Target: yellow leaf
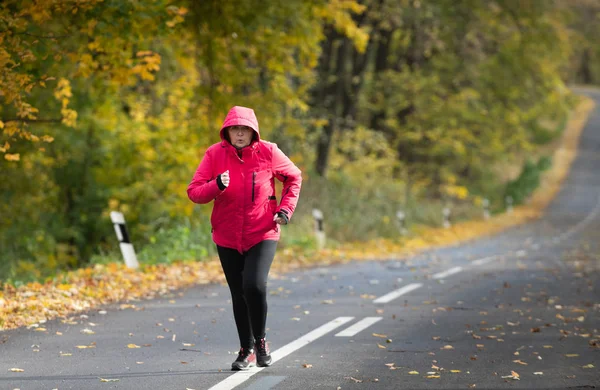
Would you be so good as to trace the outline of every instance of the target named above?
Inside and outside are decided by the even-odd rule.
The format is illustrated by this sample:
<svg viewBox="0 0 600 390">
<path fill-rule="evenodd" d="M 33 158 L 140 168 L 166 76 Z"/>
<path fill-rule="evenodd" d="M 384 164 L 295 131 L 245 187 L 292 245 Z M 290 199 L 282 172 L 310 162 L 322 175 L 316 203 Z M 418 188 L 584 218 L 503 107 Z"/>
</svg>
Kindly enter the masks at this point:
<svg viewBox="0 0 600 390">
<path fill-rule="evenodd" d="M 304 363 L 302 366 L 305 368 L 311 368 L 314 366 L 311 364 Z"/>
<path fill-rule="evenodd" d="M 446 345 L 443 347 L 439 349 L 446 350 L 452 350 L 455 348 L 451 345 Z"/>
<path fill-rule="evenodd" d="M 381 338 L 387 338 L 387 336 L 382 334 L 372 333 L 373 336 Z"/>
<path fill-rule="evenodd" d="M 377 344 L 380 349 L 385 349 L 388 348 L 378 343 Z"/>
<path fill-rule="evenodd" d="M 595 368 L 594 367 L 594 365 L 592 364 L 588 364 L 584 366 L 582 366 L 582 368 L 587 369 Z"/>
<path fill-rule="evenodd" d="M 425 377 L 428 379 L 440 378 L 440 376 L 438 375 L 429 375 Z"/>
<path fill-rule="evenodd" d="M 7 371 L 16 372 L 24 372 L 24 370 L 19 368 L 12 368 Z"/>
<path fill-rule="evenodd" d="M 8 161 L 20 161 L 20 155 L 19 153 L 13 154 L 8 154 L 8 153 L 4 155 L 4 158 Z"/>
<path fill-rule="evenodd" d="M 573 357 L 577 357 L 580 355 L 578 354 L 565 354 L 565 356 L 569 358 Z"/>
<path fill-rule="evenodd" d="M 460 370 L 450 370 L 451 373 L 459 373 L 462 371 Z"/>
<path fill-rule="evenodd" d="M 141 348 L 141 347 L 135 344 L 129 344 L 128 343 L 127 348 L 133 349 L 137 348 Z"/>
<path fill-rule="evenodd" d="M 101 382 L 117 382 L 120 380 L 118 379 L 109 379 L 99 378 Z"/>
<path fill-rule="evenodd" d="M 413 375 L 417 375 L 420 373 L 417 371 L 411 371 L 407 374 Z"/>
</svg>

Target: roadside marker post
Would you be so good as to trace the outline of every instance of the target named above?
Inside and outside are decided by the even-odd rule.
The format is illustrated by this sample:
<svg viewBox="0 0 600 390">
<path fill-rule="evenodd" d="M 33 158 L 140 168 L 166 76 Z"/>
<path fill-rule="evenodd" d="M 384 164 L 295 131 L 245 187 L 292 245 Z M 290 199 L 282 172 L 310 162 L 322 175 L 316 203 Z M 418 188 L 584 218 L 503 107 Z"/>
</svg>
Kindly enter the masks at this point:
<svg viewBox="0 0 600 390">
<path fill-rule="evenodd" d="M 126 266 L 129 268 L 137 269 L 139 265 L 136 254 L 134 250 L 133 246 L 130 241 L 129 235 L 127 231 L 124 216 L 121 212 L 112 211 L 110 214 L 119 243 L 122 255 L 123 255 Z"/>
<path fill-rule="evenodd" d="M 399 224 L 400 234 L 403 236 L 407 234 L 406 223 L 406 216 L 404 212 L 400 210 L 398 212 L 397 210 L 396 216 Z"/>
<path fill-rule="evenodd" d="M 315 235 L 317 243 L 318 249 L 323 249 L 325 245 L 326 238 L 323 226 L 323 214 L 321 210 L 317 209 L 313 209 L 312 214 L 315 221 Z"/>
<path fill-rule="evenodd" d="M 449 228 L 451 225 L 450 220 L 450 216 L 451 212 L 450 208 L 446 207 L 442 209 L 443 217 L 443 227 L 445 228 Z"/>
<path fill-rule="evenodd" d="M 488 199 L 486 198 L 487 199 L 483 199 L 482 206 L 483 204 L 483 217 L 486 221 L 487 220 L 490 218 L 490 214 L 489 207 L 490 203 Z"/>
<path fill-rule="evenodd" d="M 512 213 L 513 211 L 513 198 L 510 196 L 505 197 L 506 209 L 508 213 Z"/>
</svg>

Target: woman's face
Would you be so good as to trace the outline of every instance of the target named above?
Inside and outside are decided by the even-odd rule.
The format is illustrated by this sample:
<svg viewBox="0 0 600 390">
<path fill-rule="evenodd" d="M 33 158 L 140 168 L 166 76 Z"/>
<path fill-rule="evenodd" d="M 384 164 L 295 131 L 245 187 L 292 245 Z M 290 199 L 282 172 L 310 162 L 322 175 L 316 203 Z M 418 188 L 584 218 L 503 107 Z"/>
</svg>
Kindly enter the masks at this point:
<svg viewBox="0 0 600 390">
<path fill-rule="evenodd" d="M 238 148 L 242 148 L 247 146 L 251 143 L 253 135 L 253 131 L 250 127 L 244 126 L 232 126 L 228 128 L 229 139 L 230 139 L 232 145 Z"/>
</svg>

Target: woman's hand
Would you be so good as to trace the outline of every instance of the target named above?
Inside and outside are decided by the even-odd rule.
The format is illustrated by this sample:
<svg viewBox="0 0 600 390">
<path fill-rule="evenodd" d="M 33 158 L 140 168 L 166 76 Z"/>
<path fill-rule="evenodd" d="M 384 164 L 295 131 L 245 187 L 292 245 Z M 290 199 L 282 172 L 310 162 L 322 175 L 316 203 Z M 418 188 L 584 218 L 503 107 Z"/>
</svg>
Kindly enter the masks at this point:
<svg viewBox="0 0 600 390">
<path fill-rule="evenodd" d="M 284 217 L 279 215 L 279 213 L 278 213 L 274 215 L 273 221 L 280 225 L 286 225 L 287 223 L 287 219 Z"/>
<path fill-rule="evenodd" d="M 220 176 L 221 183 L 222 183 L 224 187 L 228 187 L 230 182 L 229 170 L 227 170 L 218 176 Z"/>
</svg>

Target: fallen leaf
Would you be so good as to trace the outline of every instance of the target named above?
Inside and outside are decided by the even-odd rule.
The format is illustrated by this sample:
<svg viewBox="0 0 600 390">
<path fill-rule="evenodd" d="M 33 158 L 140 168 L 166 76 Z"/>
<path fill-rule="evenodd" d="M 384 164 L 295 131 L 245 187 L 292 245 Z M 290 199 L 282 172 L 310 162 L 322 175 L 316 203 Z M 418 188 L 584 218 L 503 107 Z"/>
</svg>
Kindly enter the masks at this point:
<svg viewBox="0 0 600 390">
<path fill-rule="evenodd" d="M 80 331 L 80 333 L 85 334 L 92 335 L 96 333 L 90 329 L 86 328 Z"/>
<path fill-rule="evenodd" d="M 334 303 L 333 300 L 324 300 L 323 299 L 322 304 L 332 304 Z"/>
<path fill-rule="evenodd" d="M 450 370 L 451 373 L 459 373 L 462 371 L 460 370 Z"/>
<path fill-rule="evenodd" d="M 195 346 L 195 344 L 189 343 L 183 343 L 182 342 L 183 346 L 190 347 Z"/>
<path fill-rule="evenodd" d="M 550 349 L 554 347 L 551 345 L 544 345 L 543 348 L 548 349 Z"/>
<path fill-rule="evenodd" d="M 417 371 L 411 371 L 407 374 L 413 375 L 417 375 L 420 373 Z"/>
<path fill-rule="evenodd" d="M 95 346 L 93 345 L 85 346 L 87 345 L 80 345 L 76 346 L 76 348 L 81 349 L 86 349 L 95 348 Z"/>
<path fill-rule="evenodd" d="M 452 350 L 455 348 L 451 345 L 446 345 L 441 348 L 439 349 L 446 350 Z"/>
<path fill-rule="evenodd" d="M 304 363 L 302 366 L 305 368 L 311 368 L 314 366 L 311 364 Z"/>
<path fill-rule="evenodd" d="M 523 365 L 527 365 L 529 364 L 520 360 L 513 360 L 513 362 L 519 364 Z"/>
<path fill-rule="evenodd" d="M 127 348 L 133 349 L 137 348 L 141 348 L 141 347 L 135 344 L 129 344 L 128 343 Z"/>
<path fill-rule="evenodd" d="M 16 368 L 11 368 L 7 371 L 14 372 L 24 372 L 24 369 Z"/>
<path fill-rule="evenodd" d="M 535 372 L 532 374 L 537 375 L 543 375 L 543 372 Z"/>
<path fill-rule="evenodd" d="M 383 338 L 387 338 L 387 336 L 383 334 L 372 333 L 373 336 L 376 337 Z"/>
<path fill-rule="evenodd" d="M 592 364 L 588 364 L 584 366 L 582 366 L 582 368 L 587 369 L 595 368 L 594 367 L 594 365 Z"/>
<path fill-rule="evenodd" d="M 100 378 L 99 376 L 100 381 L 103 382 L 117 382 L 121 379 L 108 379 Z"/>
<path fill-rule="evenodd" d="M 440 378 L 440 375 L 430 375 L 426 376 L 427 379 L 431 379 Z"/>
<path fill-rule="evenodd" d="M 364 381 L 355 378 L 353 377 L 346 377 L 349 379 L 355 382 L 356 383 L 361 383 Z"/>
<path fill-rule="evenodd" d="M 580 355 L 578 354 L 565 354 L 565 356 L 569 358 L 573 357 L 577 357 Z"/>
</svg>

